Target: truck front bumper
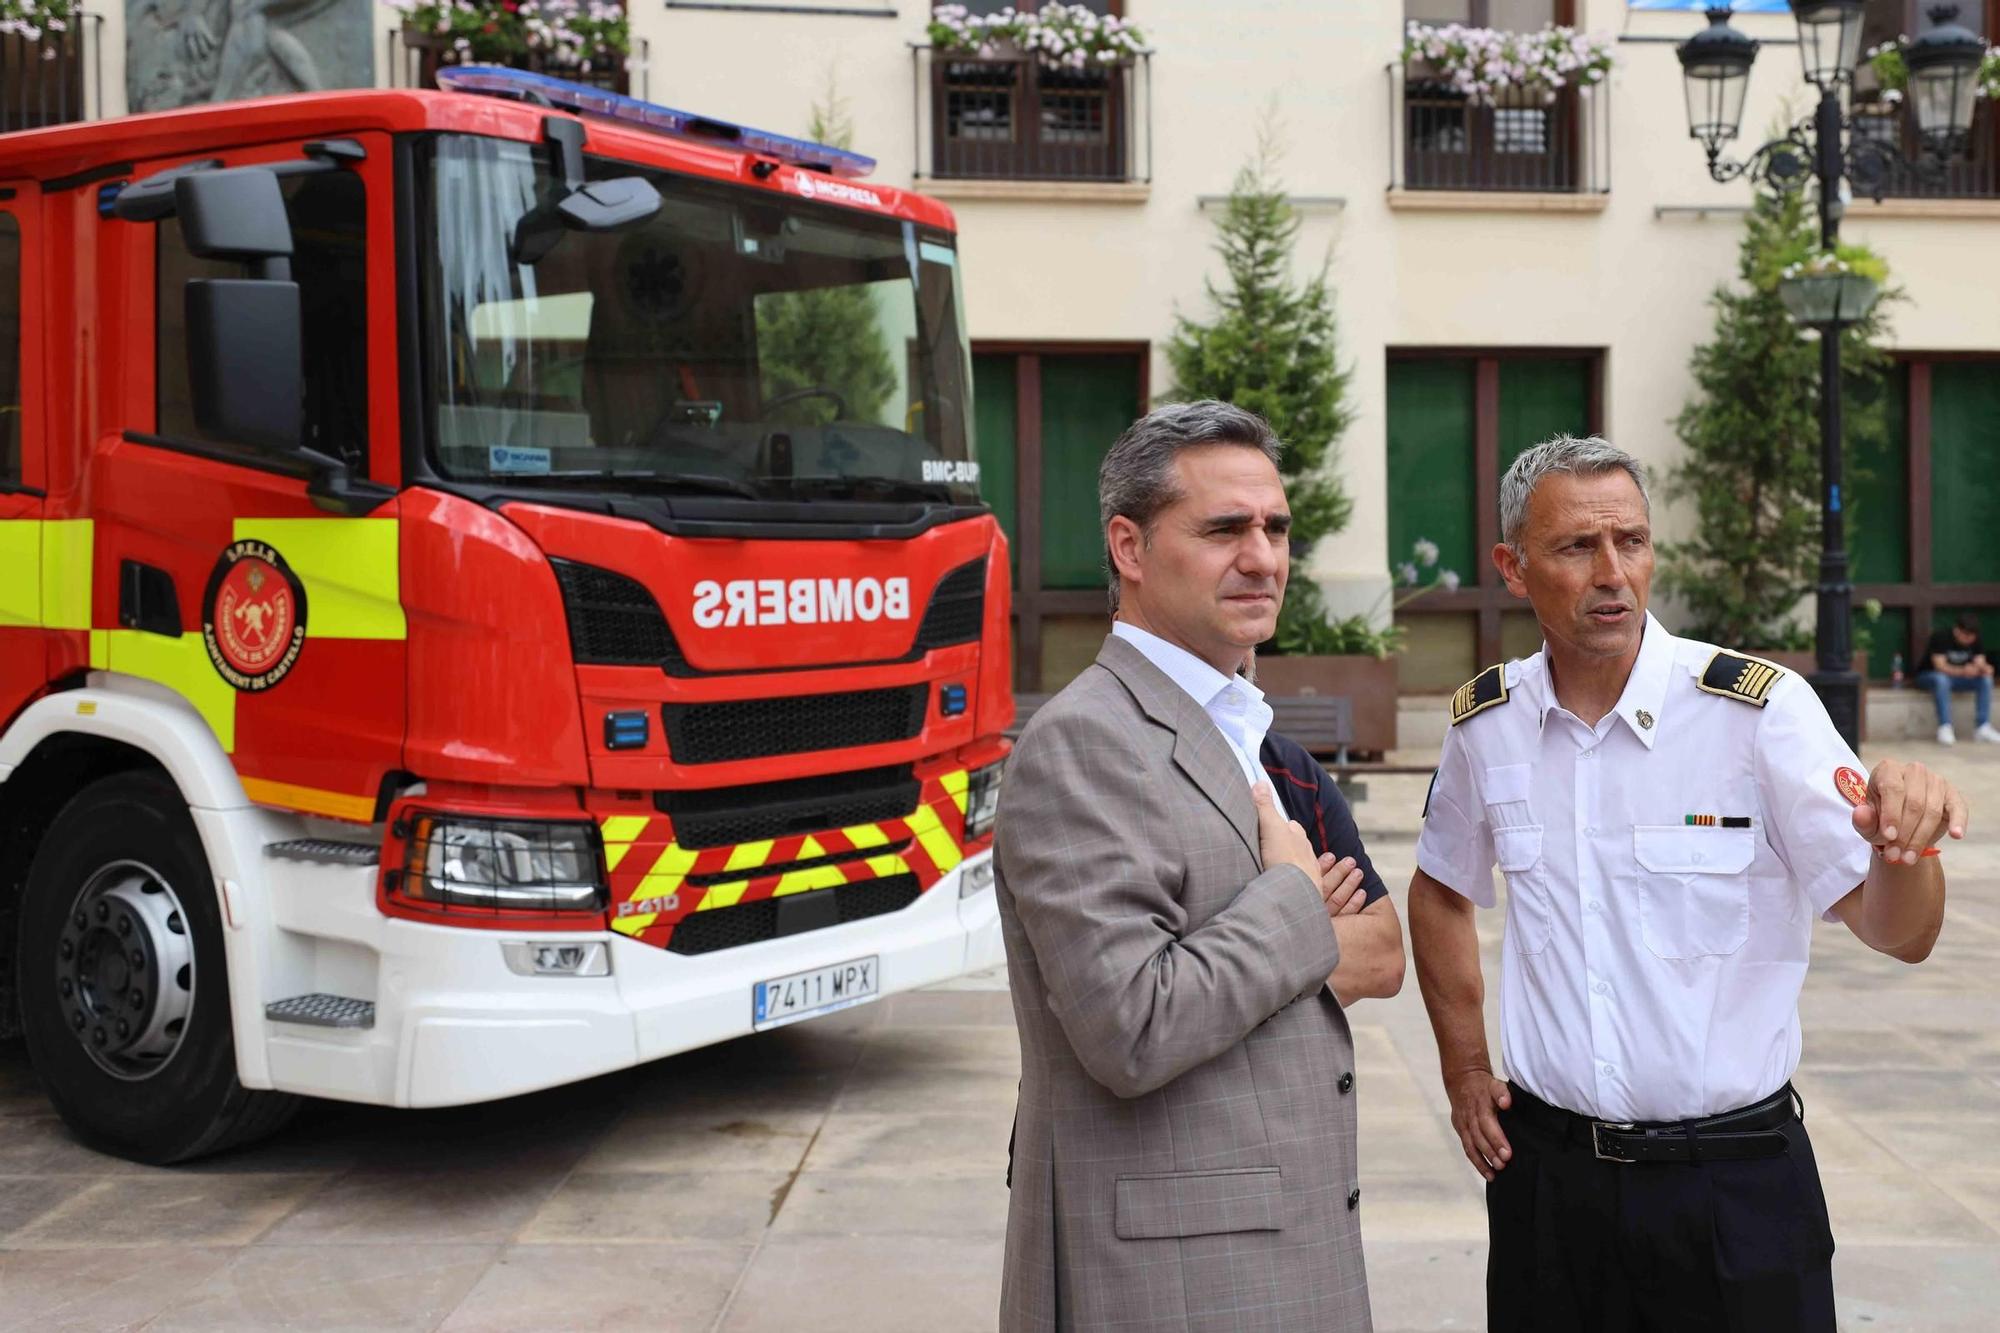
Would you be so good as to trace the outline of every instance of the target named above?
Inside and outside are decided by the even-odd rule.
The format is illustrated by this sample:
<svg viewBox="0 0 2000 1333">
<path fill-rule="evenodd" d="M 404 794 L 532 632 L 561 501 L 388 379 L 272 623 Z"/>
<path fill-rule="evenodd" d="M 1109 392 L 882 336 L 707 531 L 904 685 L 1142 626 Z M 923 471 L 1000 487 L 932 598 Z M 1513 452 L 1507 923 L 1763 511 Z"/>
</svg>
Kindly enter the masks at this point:
<svg viewBox="0 0 2000 1333">
<path fill-rule="evenodd" d="M 370 897 L 346 913 L 323 895 L 277 891 L 278 957 L 264 975 L 309 973 L 292 987 L 357 996 L 375 1003 L 372 1029 L 332 1029 L 261 1020 L 270 1088 L 352 1101 L 415 1107 L 476 1103 L 585 1079 L 753 1032 L 753 990 L 758 982 L 858 959 L 878 959 L 878 999 L 1004 962 L 988 852 L 958 866 L 907 908 L 861 921 L 695 956 L 674 954 L 615 933 L 557 935 L 447 927 L 380 917 Z M 606 944 L 611 974 L 602 977 L 518 976 L 504 961 L 502 943 L 525 940 Z M 961 898 L 967 875 L 985 886 Z"/>
</svg>

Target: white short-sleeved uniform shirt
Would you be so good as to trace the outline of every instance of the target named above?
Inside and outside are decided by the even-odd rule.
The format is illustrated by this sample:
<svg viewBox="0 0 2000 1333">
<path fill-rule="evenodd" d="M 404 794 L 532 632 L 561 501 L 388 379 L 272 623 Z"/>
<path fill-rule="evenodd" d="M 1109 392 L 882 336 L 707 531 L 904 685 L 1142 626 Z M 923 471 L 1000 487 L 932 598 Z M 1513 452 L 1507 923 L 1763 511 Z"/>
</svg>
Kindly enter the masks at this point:
<svg viewBox="0 0 2000 1333">
<path fill-rule="evenodd" d="M 1505 665 L 1506 699 L 1464 716 L 1448 733 L 1417 848 L 1420 870 L 1481 906 L 1493 906 L 1496 863 L 1508 885 L 1501 988 L 1503 1051 L 1508 1076 L 1550 1104 L 1611 1121 L 1671 1121 L 1729 1111 L 1768 1097 L 1790 1079 L 1802 1052 L 1797 1000 L 1807 970 L 1812 922 L 1865 880 L 1873 852 L 1852 827 L 1852 806 L 1834 784 L 1837 769 L 1865 771 L 1800 676 L 1728 656 L 1709 677 L 1726 686 L 1736 677 L 1761 703 L 1702 684 L 1718 649 L 1671 635 L 1649 614 L 1636 663 L 1616 708 L 1592 728 L 1557 703 L 1543 653 Z"/>
</svg>

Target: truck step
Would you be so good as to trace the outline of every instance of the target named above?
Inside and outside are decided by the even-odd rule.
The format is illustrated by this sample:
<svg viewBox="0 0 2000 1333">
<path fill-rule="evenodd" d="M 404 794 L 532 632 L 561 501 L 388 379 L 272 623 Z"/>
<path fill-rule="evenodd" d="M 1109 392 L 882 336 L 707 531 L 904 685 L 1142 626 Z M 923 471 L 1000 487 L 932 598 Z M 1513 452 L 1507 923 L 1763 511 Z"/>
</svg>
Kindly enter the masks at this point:
<svg viewBox="0 0 2000 1333">
<path fill-rule="evenodd" d="M 343 1029 L 373 1029 L 376 1004 L 370 1001 L 324 993 L 313 993 L 266 1004 L 266 1017 L 271 1021 Z"/>
<path fill-rule="evenodd" d="M 264 853 L 267 857 L 310 862 L 355 866 L 378 865 L 380 853 L 379 845 L 318 838 L 306 838 L 265 845 Z"/>
</svg>

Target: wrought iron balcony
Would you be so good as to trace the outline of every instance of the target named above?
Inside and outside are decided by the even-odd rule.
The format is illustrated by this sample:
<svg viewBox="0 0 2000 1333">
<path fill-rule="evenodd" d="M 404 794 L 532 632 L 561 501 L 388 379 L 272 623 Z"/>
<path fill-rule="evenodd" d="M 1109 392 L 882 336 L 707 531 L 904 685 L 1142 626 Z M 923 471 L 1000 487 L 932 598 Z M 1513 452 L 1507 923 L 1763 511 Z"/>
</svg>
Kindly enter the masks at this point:
<svg viewBox="0 0 2000 1333">
<path fill-rule="evenodd" d="M 13 35 L 0 36 L 0 133 L 41 128 L 85 120 L 101 114 L 102 71 L 100 54 L 102 17 L 93 13 L 74 16 L 67 32 L 45 32 L 39 41 Z"/>
<path fill-rule="evenodd" d="M 1141 53 L 1128 62 L 1079 70 L 1050 69 L 1031 57 L 975 57 L 913 46 L 914 111 L 917 148 L 915 177 L 973 180 L 1112 182 L 1151 180 L 1151 114 L 1150 53 Z"/>
<path fill-rule="evenodd" d="M 1976 105 L 1966 146 L 1934 169 L 1919 171 L 1906 168 L 1890 172 L 1884 187 L 1884 198 L 2000 199 L 2000 106 L 1984 99 Z M 1898 150 L 1904 164 L 1921 160 L 1914 110 L 1908 103 L 1858 102 L 1851 110 L 1849 121 L 1853 137 L 1884 143 Z"/>
<path fill-rule="evenodd" d="M 1610 93 L 1607 85 L 1559 89 L 1552 99 L 1535 90 L 1515 89 L 1502 92 L 1492 104 L 1477 103 L 1442 80 L 1426 77 L 1424 70 L 1395 63 L 1387 68 L 1391 109 L 1391 188 L 1410 190 L 1591 194 L 1609 192 Z"/>
</svg>

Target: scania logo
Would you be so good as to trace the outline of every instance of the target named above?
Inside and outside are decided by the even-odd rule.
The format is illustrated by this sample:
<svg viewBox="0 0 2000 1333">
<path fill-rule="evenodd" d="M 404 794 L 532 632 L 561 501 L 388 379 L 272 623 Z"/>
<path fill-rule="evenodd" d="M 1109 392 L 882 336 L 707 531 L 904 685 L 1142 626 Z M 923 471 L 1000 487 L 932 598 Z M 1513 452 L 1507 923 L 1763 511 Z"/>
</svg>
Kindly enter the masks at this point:
<svg viewBox="0 0 2000 1333">
<path fill-rule="evenodd" d="M 802 625 L 910 619 L 910 585 L 907 577 L 865 578 L 819 578 L 701 581 L 693 587 L 692 615 L 700 628 L 797 624 Z"/>
<path fill-rule="evenodd" d="M 874 191 L 809 171 L 799 171 L 792 176 L 797 192 L 806 199 L 820 199 L 864 205 L 877 208 L 885 207 L 883 201 Z"/>
</svg>

